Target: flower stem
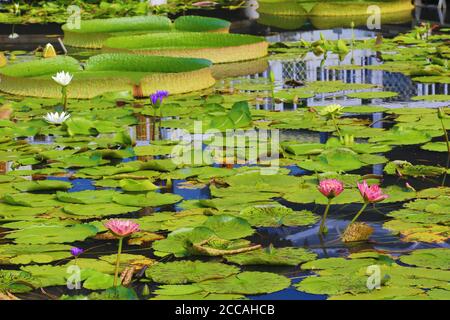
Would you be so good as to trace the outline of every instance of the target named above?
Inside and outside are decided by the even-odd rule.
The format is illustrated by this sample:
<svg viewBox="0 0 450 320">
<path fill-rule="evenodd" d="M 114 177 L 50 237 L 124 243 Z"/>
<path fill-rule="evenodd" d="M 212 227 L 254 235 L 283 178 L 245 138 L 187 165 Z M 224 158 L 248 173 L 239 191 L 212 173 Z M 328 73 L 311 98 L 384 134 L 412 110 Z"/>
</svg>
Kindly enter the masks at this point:
<svg viewBox="0 0 450 320">
<path fill-rule="evenodd" d="M 122 249 L 123 237 L 120 237 L 119 239 L 118 254 L 117 252 L 116 263 L 114 279 L 114 287 L 117 287 L 117 283 L 119 270 L 120 261 L 120 257 Z"/>
<path fill-rule="evenodd" d="M 62 97 L 63 111 L 66 111 L 67 109 L 67 88 L 64 86 L 63 85 L 61 90 L 62 92 Z"/>
<path fill-rule="evenodd" d="M 321 222 L 319 229 L 319 234 L 327 233 L 328 231 L 328 230 L 325 224 L 326 220 L 329 210 L 331 203 L 331 199 L 328 199 L 328 202 L 324 213 Z"/>
<path fill-rule="evenodd" d="M 161 126 L 162 120 L 162 109 L 160 106 L 159 111 L 159 115 L 158 119 L 159 123 L 158 128 L 158 134 L 160 141 L 162 138 Z"/>
<path fill-rule="evenodd" d="M 366 201 L 360 210 L 355 216 L 352 220 L 349 225 L 353 224 L 366 208 L 368 204 Z"/>
<path fill-rule="evenodd" d="M 342 140 L 343 138 L 342 136 L 339 128 L 335 118 L 334 115 L 331 115 L 331 118 L 338 134 L 340 139 L 340 141 L 344 141 Z"/>
<path fill-rule="evenodd" d="M 440 118 L 440 120 L 444 135 L 447 147 L 447 154 L 446 171 L 445 169 L 443 180 L 441 185 L 444 186 L 445 184 L 447 173 L 449 167 L 450 159 L 450 144 L 446 128 L 444 122 L 442 118 Z"/>
</svg>

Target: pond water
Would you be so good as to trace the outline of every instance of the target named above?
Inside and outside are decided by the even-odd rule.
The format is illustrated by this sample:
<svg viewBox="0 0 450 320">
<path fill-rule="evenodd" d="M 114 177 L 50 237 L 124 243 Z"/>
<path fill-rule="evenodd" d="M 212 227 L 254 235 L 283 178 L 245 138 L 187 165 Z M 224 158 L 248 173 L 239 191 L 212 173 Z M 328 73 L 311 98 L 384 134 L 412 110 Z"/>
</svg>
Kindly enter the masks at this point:
<svg viewBox="0 0 450 320">
<path fill-rule="evenodd" d="M 268 57 L 265 63 L 255 67 L 258 72 L 219 80 L 215 87 L 218 92 L 226 92 L 234 89 L 249 93 L 270 91 L 270 94 L 256 100 L 254 107 L 262 112 L 275 111 L 282 113 L 334 104 L 345 106 L 380 106 L 383 111 L 358 113 L 357 111 L 343 114 L 343 118 L 359 119 L 372 124 L 372 128 L 390 129 L 397 123 L 389 118 L 388 110 L 402 108 L 431 108 L 446 107 L 448 102 L 412 100 L 416 96 L 449 94 L 448 83 L 420 83 L 401 73 L 365 68 L 384 64 L 383 60 L 375 50 L 357 48 L 342 59 L 336 54 L 329 54 L 325 59 L 310 52 L 300 57 Z M 361 219 L 374 229 L 369 241 L 346 243 L 339 240 L 346 227 L 360 207 L 361 203 L 340 204 L 332 205 L 327 223 L 329 231 L 325 236 L 318 236 L 319 220 L 313 225 L 299 226 L 259 227 L 254 234 L 246 238 L 252 242 L 264 246 L 304 248 L 316 253 L 318 258 L 346 257 L 350 254 L 372 250 L 397 257 L 419 249 L 434 248 L 449 248 L 449 240 L 437 242 L 406 241 L 399 235 L 383 227 L 384 223 L 393 219 L 386 214 L 402 208 L 405 201 L 376 204 L 374 208 L 369 207 Z M 278 25 L 270 26 L 262 23 L 260 15 L 251 8 L 232 12 L 220 10 L 206 11 L 196 10 L 191 13 L 228 18 L 233 21 L 232 32 L 262 35 L 272 44 L 299 41 L 303 39 L 309 42 L 320 40 L 321 34 L 328 40 L 344 39 L 350 41 L 354 35 L 356 40 L 373 39 L 380 33 L 389 38 L 410 30 L 415 23 L 416 16 L 411 15 L 411 20 L 399 25 L 383 25 L 382 30 L 372 31 L 363 27 L 355 29 L 345 28 L 315 29 L 313 25 L 307 23 L 294 30 L 285 30 Z M 288 81 L 301 84 L 316 81 L 340 81 L 351 84 L 372 84 L 378 86 L 368 91 L 391 91 L 399 94 L 391 98 L 351 98 L 346 95 L 347 91 L 320 92 L 312 97 L 299 99 L 294 102 L 269 97 L 290 87 Z M 446 167 L 446 153 L 423 150 L 420 144 L 398 146 L 389 151 L 377 153 L 390 161 L 405 160 L 414 165 L 426 165 Z M 173 178 L 171 187 L 160 192 L 178 194 L 185 200 L 212 199 L 210 185 L 186 184 L 188 180 Z M 280 128 L 280 140 L 324 144 L 333 136 L 328 129 L 323 132 L 304 129 L 286 129 Z M 293 284 L 315 275 L 310 271 L 302 270 L 297 266 L 241 266 L 243 271 L 266 271 L 280 274 L 292 279 Z M 89 249 L 83 257 L 90 258 L 116 253 L 116 241 L 87 239 L 70 245 Z M 246 295 L 251 299 L 327 299 L 327 295 L 302 292 L 291 287 L 270 294 Z M 140 116 L 138 125 L 130 126 L 129 132 L 138 147 L 152 144 L 152 124 L 151 117 Z M 45 294 L 40 289 L 24 294 L 17 294 L 20 298 L 41 299 L 74 293 L 63 286 L 45 287 Z M 72 187 L 68 192 L 115 188 L 95 187 L 95 181 L 87 178 L 49 177 L 48 179 L 72 182 Z M 181 211 L 187 209 L 179 203 L 120 215 L 121 218 L 137 218 L 164 211 Z M 442 181 L 438 178 L 408 177 L 407 182 L 417 190 L 438 187 Z M 309 210 L 321 215 L 324 209 L 324 205 L 297 203 L 274 197 L 281 204 L 296 211 Z M 378 163 L 347 172 L 356 175 L 383 175 L 384 165 Z M 154 255 L 150 244 L 142 246 L 124 245 L 124 252 L 160 259 Z M 180 135 L 180 129 L 163 127 L 165 122 L 179 117 L 164 117 L 161 136 L 164 140 L 175 139 Z M 56 141 L 52 135 L 41 135 L 27 138 L 28 143 L 35 145 L 50 145 Z M 5 40 L 0 46 L 7 50 L 31 50 L 34 45 L 17 43 L 11 40 Z M 396 175 L 384 175 L 382 187 L 405 184 L 405 180 Z M 315 173 L 292 164 L 283 167 L 290 170 L 289 175 L 299 177 Z M 77 58 L 85 59 L 96 52 L 69 48 L 68 54 Z M 26 37 L 38 38 L 42 46 L 45 35 L 26 35 L 28 27 L 21 26 L 15 29 Z M 116 160 L 116 163 L 150 159 L 147 155 Z M 3 162 L 2 174 L 13 171 L 12 162 Z M 18 167 L 14 170 L 29 170 L 41 168 L 39 164 Z M 133 286 L 139 294 L 145 284 L 136 282 Z M 16 56 L 20 60 L 30 59 L 30 53 Z M 10 265 L 0 265 L 0 269 L 18 269 Z M 445 141 L 441 136 L 432 139 L 433 143 Z M 80 289 L 75 294 L 88 294 L 90 290 Z M 365 67 L 349 69 L 339 67 L 348 65 Z M 216 258 L 201 257 L 203 261 L 220 260 Z M 77 173 L 77 169 L 68 169 L 67 174 Z M 265 87 L 273 81 L 273 87 L 266 91 Z M 55 38 L 48 38 L 59 48 Z M 158 285 L 151 283 L 150 290 L 155 289 Z M 10 243 L 5 238 L 1 243 Z M 363 142 L 364 137 L 355 139 Z"/>
</svg>

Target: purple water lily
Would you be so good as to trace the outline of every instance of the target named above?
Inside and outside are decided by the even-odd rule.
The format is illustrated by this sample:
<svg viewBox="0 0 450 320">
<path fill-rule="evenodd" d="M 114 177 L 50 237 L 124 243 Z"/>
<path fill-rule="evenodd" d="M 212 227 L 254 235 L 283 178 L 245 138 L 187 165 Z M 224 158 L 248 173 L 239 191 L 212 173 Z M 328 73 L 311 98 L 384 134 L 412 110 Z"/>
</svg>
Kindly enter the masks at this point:
<svg viewBox="0 0 450 320">
<path fill-rule="evenodd" d="M 169 93 L 170 92 L 161 90 L 162 91 L 157 91 L 154 93 L 150 95 L 150 101 L 152 105 L 159 108 L 163 101 L 163 99 L 169 96 Z"/>
<path fill-rule="evenodd" d="M 72 255 L 72 256 L 77 257 L 83 253 L 85 251 L 82 249 L 77 247 L 73 247 L 73 249 L 72 247 L 70 251 Z"/>
</svg>

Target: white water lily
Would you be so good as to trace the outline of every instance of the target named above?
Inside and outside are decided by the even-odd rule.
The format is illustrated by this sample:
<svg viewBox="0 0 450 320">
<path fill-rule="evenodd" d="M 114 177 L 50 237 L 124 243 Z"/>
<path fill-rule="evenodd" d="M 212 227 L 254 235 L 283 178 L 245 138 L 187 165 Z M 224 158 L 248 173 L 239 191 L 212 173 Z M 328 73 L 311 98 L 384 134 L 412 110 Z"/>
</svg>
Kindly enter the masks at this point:
<svg viewBox="0 0 450 320">
<path fill-rule="evenodd" d="M 62 72 L 58 72 L 55 76 L 52 76 L 52 79 L 60 85 L 64 87 L 65 87 L 70 84 L 71 81 L 73 77 L 70 73 L 64 71 L 60 71 Z"/>
<path fill-rule="evenodd" d="M 65 122 L 69 117 L 70 119 L 70 114 L 65 112 L 57 113 L 59 112 L 51 113 L 52 112 L 48 113 L 43 117 L 48 123 L 55 124 L 61 124 Z"/>
</svg>

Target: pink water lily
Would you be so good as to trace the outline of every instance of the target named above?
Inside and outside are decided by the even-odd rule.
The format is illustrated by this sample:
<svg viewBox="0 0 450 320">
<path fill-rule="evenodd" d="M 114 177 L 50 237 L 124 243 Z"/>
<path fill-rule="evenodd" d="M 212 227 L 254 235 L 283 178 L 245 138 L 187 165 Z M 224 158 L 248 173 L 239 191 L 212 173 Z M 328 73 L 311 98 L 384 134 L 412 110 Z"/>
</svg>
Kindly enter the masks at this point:
<svg viewBox="0 0 450 320">
<path fill-rule="evenodd" d="M 385 195 L 379 186 L 380 185 L 371 185 L 370 187 L 364 179 L 362 183 L 357 183 L 358 188 L 362 197 L 363 197 L 364 201 L 364 203 L 362 207 L 354 217 L 348 226 L 346 230 L 348 230 L 350 226 L 354 223 L 363 212 L 370 203 L 376 203 L 384 200 L 389 197 L 386 193 Z"/>
<path fill-rule="evenodd" d="M 320 182 L 318 188 L 319 192 L 321 192 L 324 196 L 328 198 L 328 202 L 323 215 L 319 229 L 319 234 L 323 234 L 328 232 L 326 225 L 326 220 L 331 204 L 332 199 L 336 197 L 343 192 L 344 186 L 342 182 L 338 180 L 334 179 L 326 179 L 321 181 Z"/>
<path fill-rule="evenodd" d="M 123 240 L 126 237 L 136 232 L 140 231 L 140 225 L 130 220 L 112 219 L 103 224 L 107 228 L 115 235 L 119 237 L 119 241 L 118 250 L 116 258 L 116 264 L 114 276 L 114 287 L 117 287 L 118 277 L 119 274 L 120 258 L 122 250 Z"/>
<path fill-rule="evenodd" d="M 324 196 L 330 199 L 331 199 L 341 194 L 344 189 L 344 186 L 342 182 L 338 180 L 334 179 L 327 179 L 326 180 L 322 180 L 319 184 L 318 189 Z"/>
<path fill-rule="evenodd" d="M 365 180 L 361 183 L 358 183 L 357 185 L 361 195 L 366 203 L 376 203 L 384 200 L 389 197 L 388 195 L 384 194 L 379 185 L 373 185 L 369 186 Z"/>
<path fill-rule="evenodd" d="M 140 231 L 139 224 L 138 224 L 130 220 L 112 219 L 107 221 L 104 225 L 107 228 L 115 235 L 119 237 L 126 237 L 134 233 Z"/>
</svg>

